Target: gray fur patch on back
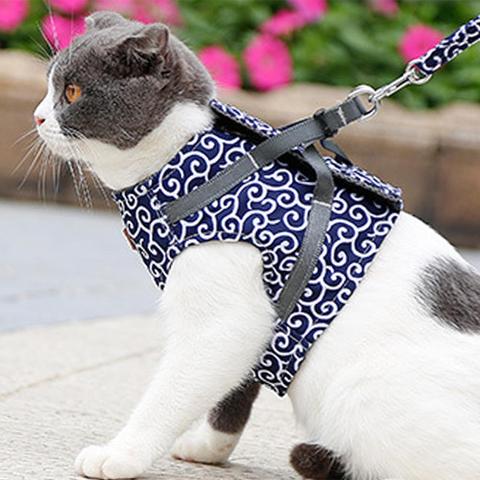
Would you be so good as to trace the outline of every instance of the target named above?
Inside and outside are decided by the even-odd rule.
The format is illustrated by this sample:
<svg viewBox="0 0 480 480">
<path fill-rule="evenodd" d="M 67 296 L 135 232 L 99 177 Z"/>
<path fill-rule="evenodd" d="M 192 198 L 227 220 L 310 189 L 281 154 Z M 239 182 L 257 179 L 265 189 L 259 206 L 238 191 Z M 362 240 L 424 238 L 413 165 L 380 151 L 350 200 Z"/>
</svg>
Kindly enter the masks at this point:
<svg viewBox="0 0 480 480">
<path fill-rule="evenodd" d="M 125 19 L 119 15 L 109 12 L 98 12 L 87 18 L 87 32 L 76 39 L 69 48 L 59 52 L 53 60 L 55 67 L 53 78 L 55 90 L 55 114 L 64 135 L 72 137 L 94 139 L 125 149 L 133 147 L 149 133 L 160 125 L 175 104 L 189 102 L 206 106 L 214 94 L 214 85 L 209 74 L 194 54 L 161 23 L 146 25 Z M 77 102 L 69 105 L 65 98 L 65 88 L 69 83 L 81 86 L 82 94 Z"/>
<path fill-rule="evenodd" d="M 480 275 L 471 267 L 462 264 L 452 259 L 439 258 L 426 267 L 421 274 L 421 280 L 416 289 L 416 296 L 434 317 L 450 327 L 462 332 L 471 333 L 480 332 Z"/>
</svg>

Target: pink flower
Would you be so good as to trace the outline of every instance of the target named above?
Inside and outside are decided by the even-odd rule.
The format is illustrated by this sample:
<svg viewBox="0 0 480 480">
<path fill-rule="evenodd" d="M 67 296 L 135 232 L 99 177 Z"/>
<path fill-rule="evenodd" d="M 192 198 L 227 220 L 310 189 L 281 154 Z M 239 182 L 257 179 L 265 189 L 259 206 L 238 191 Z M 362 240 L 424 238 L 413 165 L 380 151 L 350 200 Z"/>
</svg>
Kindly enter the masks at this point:
<svg viewBox="0 0 480 480">
<path fill-rule="evenodd" d="M 178 26 L 182 24 L 182 20 L 179 8 L 175 0 L 134 0 L 133 14 L 133 18 L 144 23 L 149 23 L 161 21 L 170 25 Z"/>
<path fill-rule="evenodd" d="M 251 81 L 253 86 L 260 90 L 268 90 L 276 88 L 289 83 L 292 79 L 292 64 L 290 55 L 287 46 L 280 40 L 268 34 L 260 34 L 248 45 L 243 55 L 245 63 L 249 72 Z"/>
<path fill-rule="evenodd" d="M 84 32 L 85 28 L 85 22 L 83 17 L 66 18 L 56 14 L 45 16 L 42 22 L 41 28 L 45 37 L 54 49 L 59 50 L 68 47 L 73 39 Z"/>
<path fill-rule="evenodd" d="M 327 0 L 289 0 L 290 3 L 307 21 L 312 22 L 317 20 L 328 10 Z"/>
<path fill-rule="evenodd" d="M 439 31 L 425 25 L 417 25 L 409 28 L 403 36 L 398 47 L 401 54 L 406 63 L 421 56 L 437 44 L 443 38 L 443 34 Z"/>
<path fill-rule="evenodd" d="M 51 6 L 65 13 L 74 14 L 84 11 L 88 3 L 88 0 L 50 0 L 49 2 Z"/>
<path fill-rule="evenodd" d="M 220 86 L 226 88 L 235 89 L 241 87 L 241 79 L 238 65 L 234 57 L 227 52 L 220 46 L 211 46 L 205 48 L 199 52 L 199 57 L 200 59 L 211 74 L 216 83 Z"/>
<path fill-rule="evenodd" d="M 377 12 L 382 14 L 386 16 L 393 16 L 397 13 L 399 9 L 398 5 L 397 0 L 370 0 L 371 8 Z"/>
<path fill-rule="evenodd" d="M 306 24 L 306 20 L 304 16 L 297 11 L 294 11 L 286 9 L 282 9 L 275 14 L 261 25 L 261 32 L 273 35 L 286 35 L 302 27 Z"/>
<path fill-rule="evenodd" d="M 0 0 L 0 31 L 11 31 L 16 29 L 23 21 L 26 17 L 28 12 L 28 0 Z"/>
</svg>

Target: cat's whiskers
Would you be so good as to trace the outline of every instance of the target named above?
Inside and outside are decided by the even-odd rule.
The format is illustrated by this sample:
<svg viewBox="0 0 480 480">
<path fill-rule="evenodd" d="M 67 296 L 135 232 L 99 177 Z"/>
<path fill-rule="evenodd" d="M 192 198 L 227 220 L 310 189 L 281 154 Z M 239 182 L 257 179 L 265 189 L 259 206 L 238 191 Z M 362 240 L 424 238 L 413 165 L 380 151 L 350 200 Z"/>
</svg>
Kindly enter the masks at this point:
<svg viewBox="0 0 480 480">
<path fill-rule="evenodd" d="M 59 191 L 59 180 L 57 175 L 58 169 L 57 171 L 58 167 L 61 163 L 61 162 L 51 154 L 50 155 L 47 151 L 46 160 L 47 158 L 47 163 L 51 168 L 52 188 L 53 194 L 53 198 L 56 199 Z"/>
<path fill-rule="evenodd" d="M 48 50 L 43 46 L 39 43 L 38 44 L 38 45 L 42 51 L 46 54 L 47 59 L 52 59 L 55 55 L 55 51 L 49 40 L 47 39 L 45 34 L 39 23 L 37 23 L 36 26 L 40 33 L 44 41 L 48 48 Z"/>
<path fill-rule="evenodd" d="M 36 149 L 40 148 L 41 143 L 42 143 L 40 138 L 38 137 L 34 137 L 29 143 L 26 147 L 25 152 L 22 158 L 19 163 L 15 166 L 10 174 L 11 175 L 13 176 L 25 163 Z"/>
<path fill-rule="evenodd" d="M 58 51 L 59 49 L 60 51 L 60 45 L 58 33 L 56 29 L 56 26 L 54 20 L 52 8 L 49 2 L 44 0 L 44 3 L 46 7 L 47 7 L 49 20 L 51 25 L 54 39 L 54 50 Z M 44 35 L 42 34 L 48 44 L 49 42 Z"/>
<path fill-rule="evenodd" d="M 91 209 L 92 207 L 93 209 L 93 202 L 88 183 L 86 176 L 84 174 L 81 162 L 75 160 L 74 163 L 76 166 L 80 177 L 82 189 L 86 203 L 86 207 Z"/>
<path fill-rule="evenodd" d="M 90 174 L 96 188 L 99 190 L 103 197 L 107 206 L 111 206 L 111 201 L 109 196 L 106 191 L 104 186 L 97 174 L 91 167 L 88 161 L 85 160 L 85 164 Z M 80 158 L 88 157 L 82 151 L 82 147 L 88 150 L 89 155 L 95 158 L 98 158 L 98 153 L 88 144 L 87 139 L 84 135 L 79 132 L 77 132 L 79 143 L 75 145 Z"/>
<path fill-rule="evenodd" d="M 31 135 L 35 133 L 36 133 L 36 127 L 32 127 L 32 128 L 28 130 L 23 134 L 19 137 L 17 139 L 11 146 L 12 148 L 16 146 L 21 142 Z"/>
<path fill-rule="evenodd" d="M 75 192 L 78 200 L 81 206 L 83 206 L 83 202 L 79 187 L 78 181 L 76 176 L 75 171 L 72 166 L 72 162 L 71 159 L 66 159 L 65 161 L 69 170 L 73 183 Z"/>
<path fill-rule="evenodd" d="M 68 140 L 64 142 L 70 152 L 70 158 L 68 161 L 69 168 L 73 179 L 77 186 L 76 191 L 81 205 L 92 209 L 93 204 L 87 180 L 84 174 L 81 164 L 81 154 L 76 143 Z M 70 128 L 71 129 L 66 129 L 66 133 L 72 135 L 77 141 L 79 137 L 79 133 L 75 130 Z M 76 179 L 75 170 L 78 174 L 79 181 Z"/>
<path fill-rule="evenodd" d="M 49 50 L 37 40 L 32 36 L 29 35 L 29 39 L 34 43 L 39 50 L 39 52 L 34 52 L 33 54 L 35 58 L 43 63 L 48 63 L 53 57 L 54 52 L 53 52 L 49 43 L 46 39 L 42 30 L 40 24 L 37 23 L 37 27 L 46 43 L 48 46 Z"/>
<path fill-rule="evenodd" d="M 75 153 L 72 148 L 72 156 L 68 163 L 70 170 L 70 172 L 76 183 L 77 196 L 79 197 L 80 203 L 83 206 L 89 209 L 93 207 L 92 199 L 90 193 L 89 187 L 80 164 L 81 163 L 77 161 Z M 77 173 L 78 175 L 78 180 L 77 177 Z"/>
<path fill-rule="evenodd" d="M 84 173 L 81 159 L 82 157 L 81 152 L 77 145 L 73 142 L 69 142 L 69 147 L 72 152 L 72 163 L 77 170 L 79 177 L 79 189 L 83 196 L 84 201 L 84 205 L 88 208 L 93 208 L 93 203 L 87 179 Z M 77 137 L 78 139 L 78 133 L 76 133 Z"/>
<path fill-rule="evenodd" d="M 60 190 L 60 183 L 63 160 L 56 157 L 53 154 L 49 153 L 52 159 L 52 172 L 53 186 L 54 198 L 56 199 Z"/>
<path fill-rule="evenodd" d="M 87 137 L 77 130 L 71 128 L 66 131 L 75 137 L 76 142 L 71 142 L 70 147 L 75 153 L 74 157 L 78 162 L 79 168 L 82 169 L 82 173 L 85 177 L 82 166 L 87 168 L 94 185 L 101 193 L 105 201 L 106 205 L 110 206 L 111 202 L 107 193 L 101 181 L 95 171 L 91 167 L 88 161 L 88 156 L 98 158 L 97 152 L 88 144 Z M 84 148 L 88 151 L 86 152 L 81 150 Z"/>
<path fill-rule="evenodd" d="M 46 147 L 46 145 L 44 142 L 40 142 L 35 145 L 35 147 L 37 150 L 33 157 L 32 161 L 23 178 L 17 188 L 19 191 L 24 186 L 30 174 L 37 164 L 39 159 L 41 156 Z"/>
<path fill-rule="evenodd" d="M 40 166 L 40 171 L 37 180 L 37 187 L 38 195 L 44 203 L 46 199 L 46 177 L 49 163 L 48 156 L 43 156 Z"/>
</svg>

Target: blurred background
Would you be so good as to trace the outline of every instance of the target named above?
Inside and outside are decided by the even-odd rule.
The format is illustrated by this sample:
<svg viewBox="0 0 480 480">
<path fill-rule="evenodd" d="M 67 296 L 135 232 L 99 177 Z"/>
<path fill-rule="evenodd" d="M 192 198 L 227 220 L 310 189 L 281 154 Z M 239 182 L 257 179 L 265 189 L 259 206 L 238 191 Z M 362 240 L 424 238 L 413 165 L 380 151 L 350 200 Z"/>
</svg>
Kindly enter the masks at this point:
<svg viewBox="0 0 480 480">
<path fill-rule="evenodd" d="M 120 220 L 106 192 L 72 163 L 58 163 L 44 155 L 33 131 L 32 111 L 46 91 L 46 63 L 56 50 L 68 47 L 72 39 L 84 30 L 84 17 L 95 10 L 113 10 L 145 23 L 162 21 L 195 50 L 218 83 L 218 97 L 276 125 L 288 123 L 342 100 L 357 84 L 368 84 L 376 88 L 400 76 L 409 61 L 421 55 L 454 29 L 480 13 L 480 0 L 88 0 L 0 0 L 0 217 L 2 221 L 0 252 L 0 329 L 11 329 L 31 325 L 153 311 L 157 294 L 141 264 L 122 237 Z M 403 188 L 407 209 L 431 224 L 462 250 L 471 261 L 480 266 L 480 258 L 476 249 L 480 247 L 480 45 L 467 51 L 435 75 L 427 85 L 409 87 L 385 102 L 379 114 L 372 120 L 353 125 L 340 134 L 336 140 L 357 164 Z"/>
</svg>

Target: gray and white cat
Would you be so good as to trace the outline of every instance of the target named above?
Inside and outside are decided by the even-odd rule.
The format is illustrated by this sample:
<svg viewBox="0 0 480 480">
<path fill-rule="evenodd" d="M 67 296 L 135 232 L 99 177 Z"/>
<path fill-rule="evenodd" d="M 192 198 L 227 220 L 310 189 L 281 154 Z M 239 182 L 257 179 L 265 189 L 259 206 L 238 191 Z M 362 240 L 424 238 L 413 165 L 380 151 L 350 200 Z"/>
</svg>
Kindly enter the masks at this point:
<svg viewBox="0 0 480 480">
<path fill-rule="evenodd" d="M 421 221 L 403 212 L 359 288 L 326 333 L 316 342 L 288 391 L 296 416 L 306 433 L 305 442 L 293 450 L 291 460 L 298 472 L 309 479 L 330 478 L 428 480 L 478 480 L 480 476 L 480 277 L 460 256 L 450 244 Z M 258 251 L 248 244 L 211 242 L 188 249 L 175 260 L 161 299 L 160 312 L 169 336 L 158 371 L 125 427 L 106 445 L 88 447 L 80 453 L 74 466 L 79 474 L 102 479 L 134 478 L 146 471 L 155 459 L 172 451 L 177 458 L 209 463 L 225 462 L 237 444 L 259 387 L 244 380 L 269 338 L 275 314 L 262 285 L 262 260 Z M 195 134 L 210 127 L 213 119 L 207 104 L 214 94 L 213 82 L 196 57 L 161 24 L 145 26 L 104 11 L 87 18 L 88 31 L 52 60 L 48 75 L 48 93 L 34 113 L 39 135 L 54 154 L 84 162 L 112 190 L 131 186 L 158 170 Z M 203 424 L 189 432 L 190 425 L 203 415 Z"/>
</svg>

